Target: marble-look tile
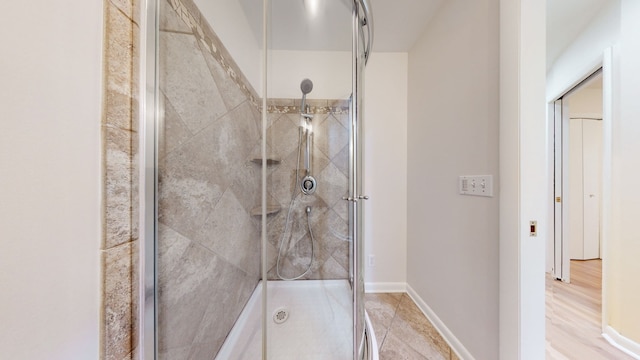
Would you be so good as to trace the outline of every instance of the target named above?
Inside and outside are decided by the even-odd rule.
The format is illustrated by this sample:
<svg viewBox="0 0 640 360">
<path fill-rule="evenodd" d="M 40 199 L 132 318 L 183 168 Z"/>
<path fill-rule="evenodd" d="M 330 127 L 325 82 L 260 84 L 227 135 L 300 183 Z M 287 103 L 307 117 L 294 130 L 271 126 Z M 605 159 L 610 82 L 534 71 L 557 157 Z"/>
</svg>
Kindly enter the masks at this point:
<svg viewBox="0 0 640 360">
<path fill-rule="evenodd" d="M 207 21 L 202 19 L 202 16 L 198 8 L 195 3 L 191 0 L 180 0 L 177 2 L 181 3 L 182 7 L 182 12 L 184 13 L 188 13 L 190 19 L 192 24 L 196 24 L 200 25 L 201 21 Z"/>
<path fill-rule="evenodd" d="M 183 234 L 192 238 L 203 225 L 215 205 L 222 195 L 223 187 L 208 180 L 207 173 L 197 172 L 202 170 L 196 164 L 181 162 L 181 156 L 174 162 L 167 160 L 169 170 L 159 175 L 158 193 L 159 197 L 159 210 L 158 221 L 170 226 Z"/>
<path fill-rule="evenodd" d="M 252 120 L 244 116 L 250 105 L 245 103 L 223 117 L 197 134 L 197 135 L 166 158 L 166 168 L 161 170 L 159 187 L 160 197 L 160 220 L 189 237 L 194 238 L 222 194 L 231 184 L 237 171 L 244 166 L 249 152 L 258 135 Z"/>
<path fill-rule="evenodd" d="M 131 331 L 131 345 L 132 349 L 136 349 L 139 342 L 139 338 L 141 326 L 139 312 L 140 314 L 140 301 L 138 289 L 138 284 L 140 284 L 140 274 L 139 270 L 140 262 L 140 247 L 139 240 L 131 241 L 131 269 L 130 267 L 131 275 L 131 316 L 132 320 Z"/>
<path fill-rule="evenodd" d="M 235 178 L 230 188 L 233 192 L 235 196 L 247 213 L 249 213 L 254 208 L 261 205 L 262 196 L 261 195 L 261 183 L 262 167 L 247 160 L 237 166 L 237 171 L 235 174 Z"/>
<path fill-rule="evenodd" d="M 131 304 L 132 286 L 132 243 L 126 243 L 102 252 L 104 281 L 103 287 L 104 325 L 104 358 L 110 360 L 119 360 L 126 357 L 132 351 L 132 308 Z"/>
<path fill-rule="evenodd" d="M 418 352 L 395 335 L 390 333 L 386 337 L 385 341 L 380 350 L 379 357 L 380 360 L 430 360 L 434 359 L 424 355 Z"/>
<path fill-rule="evenodd" d="M 219 91 L 213 79 L 198 45 L 195 36 L 187 34 L 160 32 L 160 88 L 171 102 L 191 132 L 196 133 L 224 115 L 227 111 Z"/>
<path fill-rule="evenodd" d="M 157 326 L 159 350 L 164 350 L 178 348 L 192 344 L 197 334 L 198 328 L 216 288 L 217 275 L 226 264 L 213 253 L 192 241 L 171 271 L 158 278 L 157 298 L 158 306 L 158 322 Z"/>
<path fill-rule="evenodd" d="M 175 32 L 188 33 L 192 33 L 192 29 L 181 19 L 175 11 L 173 7 L 169 4 L 168 0 L 159 1 L 160 8 L 160 12 L 159 27 L 160 31 Z"/>
<path fill-rule="evenodd" d="M 160 223 L 158 225 L 158 245 L 156 259 L 156 277 L 160 279 L 167 279 L 182 258 L 184 253 L 191 243 L 191 241 L 174 230 L 170 227 Z"/>
<path fill-rule="evenodd" d="M 277 118 L 267 130 L 267 143 L 274 152 L 276 154 L 284 158 L 288 158 L 289 154 L 297 151 L 299 140 L 299 125 L 295 116 L 293 118 L 289 115 L 284 114 Z"/>
<path fill-rule="evenodd" d="M 289 192 L 289 198 L 292 191 L 293 179 L 295 179 L 295 170 L 298 169 L 298 175 L 301 180 L 305 175 L 305 157 L 304 159 L 306 144 L 304 136 L 299 144 L 296 137 L 296 141 L 295 148 L 282 159 L 282 163 L 277 170 L 284 171 L 291 174 L 291 184 L 284 184 L 282 191 Z M 328 165 L 330 161 L 323 153 L 312 147 L 311 150 L 311 166 L 310 171 L 312 176 L 315 176 L 321 172 Z M 275 193 L 282 184 L 274 182 L 269 184 Z M 298 188 L 300 183 L 295 183 Z"/>
<path fill-rule="evenodd" d="M 348 187 L 347 177 L 338 170 L 333 164 L 329 164 L 318 176 L 317 180 L 320 185 L 318 187 L 316 193 L 331 207 L 338 203 L 347 203 L 341 198 L 347 195 Z"/>
<path fill-rule="evenodd" d="M 349 262 L 349 254 L 348 227 L 347 222 L 342 219 L 331 209 L 327 209 L 327 211 L 312 219 L 312 227 L 320 249 L 320 259 L 324 261 L 332 257 L 344 270 L 348 270 Z"/>
<path fill-rule="evenodd" d="M 110 0 L 108 1 L 118 9 L 131 20 L 133 20 L 133 1 L 131 0 Z"/>
<path fill-rule="evenodd" d="M 104 99 L 105 113 L 104 123 L 121 129 L 132 129 L 132 105 L 131 96 L 123 94 L 113 89 L 105 89 Z"/>
<path fill-rule="evenodd" d="M 108 249 L 132 240 L 131 224 L 132 208 L 131 187 L 132 183 L 131 154 L 131 131 L 108 127 L 103 127 L 103 131 L 105 151 L 104 159 L 106 168 L 104 180 L 104 212 L 105 219 L 104 228 L 104 240 L 103 249 Z"/>
<path fill-rule="evenodd" d="M 343 279 L 348 278 L 349 274 L 348 270 L 346 269 L 332 257 L 330 257 L 323 262 L 318 272 L 318 276 L 313 278 L 326 280 L 335 279 Z"/>
<path fill-rule="evenodd" d="M 345 271 L 349 272 L 350 260 L 350 243 L 345 241 L 338 246 L 331 255 L 331 256 Z"/>
<path fill-rule="evenodd" d="M 428 358 L 439 359 L 449 359 L 449 347 L 440 334 L 426 318 L 421 311 L 408 295 L 404 295 L 401 301 L 394 320 L 388 334 L 393 334 L 404 341 L 417 351 L 423 354 L 428 354 Z"/>
<path fill-rule="evenodd" d="M 327 115 L 327 119 L 314 126 L 314 142 L 317 148 L 331 159 L 339 153 L 349 142 L 349 137 L 347 129 L 339 123 L 333 115 Z"/>
<path fill-rule="evenodd" d="M 349 145 L 345 145 L 341 151 L 337 153 L 331 161 L 348 179 L 349 175 Z"/>
<path fill-rule="evenodd" d="M 110 2 L 107 2 L 105 12 L 106 29 L 105 40 L 105 66 L 106 70 L 105 103 L 105 123 L 123 129 L 131 129 L 132 104 L 131 100 L 132 94 L 132 87 L 133 35 L 133 23 Z"/>
<path fill-rule="evenodd" d="M 159 129 L 159 143 L 158 145 L 159 151 L 158 158 L 163 159 L 195 135 L 189 130 L 179 114 L 168 99 L 162 94 L 161 99 L 160 112 L 161 110 L 160 117 L 164 120 L 160 123 L 165 125 Z"/>
<path fill-rule="evenodd" d="M 235 323 L 256 286 L 258 282 L 258 277 L 254 275 L 249 275 L 232 266 L 225 266 L 217 274 L 216 290 L 212 295 L 209 305 L 198 330 L 189 358 L 194 360 L 205 359 L 213 359 L 219 350 L 231 329 Z"/>
<path fill-rule="evenodd" d="M 191 345 L 175 348 L 170 349 L 158 350 L 158 360 L 189 360 L 189 354 L 191 350 Z"/>
<path fill-rule="evenodd" d="M 141 34 L 139 26 L 134 23 L 132 30 L 132 48 L 131 87 L 131 130 L 138 133 L 140 129 L 140 94 L 141 88 L 140 82 L 141 78 L 140 73 L 141 67 L 137 65 L 141 62 L 140 58 L 141 46 L 140 40 Z"/>
<path fill-rule="evenodd" d="M 335 119 L 339 121 L 342 126 L 346 129 L 347 129 L 347 135 L 349 132 L 348 130 L 350 126 L 350 116 L 348 112 L 346 113 L 333 113 L 331 114 Z M 344 105 L 346 106 L 348 110 L 348 104 Z"/>
<path fill-rule="evenodd" d="M 232 109 L 244 102 L 249 100 L 238 84 L 227 72 L 213 56 L 208 49 L 204 47 L 200 41 L 199 45 L 212 76 L 219 90 L 223 100 L 228 109 Z"/>
<path fill-rule="evenodd" d="M 228 262 L 257 278 L 260 270 L 260 233 L 252 226 L 249 214 L 238 201 L 232 191 L 227 190 L 224 194 L 207 220 L 194 239 L 207 248 L 213 251 Z"/>
<path fill-rule="evenodd" d="M 342 200 L 344 201 L 339 201 L 334 204 L 332 208 L 343 220 L 348 221 L 349 217 L 349 208 L 350 202 L 346 201 Z"/>
<path fill-rule="evenodd" d="M 402 297 L 402 293 L 369 293 L 365 295 L 365 306 L 373 327 L 378 342 L 379 348 L 384 342 L 388 329 L 391 325 L 399 304 Z"/>
<path fill-rule="evenodd" d="M 296 180 L 296 169 L 287 162 L 283 161 L 280 165 L 274 168 L 267 176 L 267 187 L 270 193 L 274 198 L 283 208 L 288 207 L 291 202 L 292 196 L 296 196 L 300 193 L 299 184 Z M 299 172 L 297 176 L 301 179 L 301 172 Z"/>
</svg>

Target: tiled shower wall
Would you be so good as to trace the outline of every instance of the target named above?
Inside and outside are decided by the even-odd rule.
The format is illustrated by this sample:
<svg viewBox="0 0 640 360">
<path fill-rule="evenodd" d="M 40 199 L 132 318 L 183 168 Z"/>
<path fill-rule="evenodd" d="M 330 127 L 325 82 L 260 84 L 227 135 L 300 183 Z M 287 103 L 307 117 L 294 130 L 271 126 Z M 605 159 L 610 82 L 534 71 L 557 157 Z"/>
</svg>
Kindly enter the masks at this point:
<svg viewBox="0 0 640 360">
<path fill-rule="evenodd" d="M 164 1 L 160 1 L 159 69 L 163 131 L 160 135 L 159 174 L 158 285 L 158 342 L 160 359 L 212 359 L 218 351 L 260 279 L 260 218 L 251 215 L 251 209 L 261 203 L 261 166 L 250 161 L 260 142 L 261 117 L 251 91 L 234 79 L 230 57 L 222 55 L 223 47 L 190 1 Z"/>
<path fill-rule="evenodd" d="M 281 253 L 280 275 L 286 278 L 294 278 L 304 273 L 311 260 L 311 233 L 314 239 L 313 259 L 309 273 L 302 279 L 349 279 L 348 207 L 342 197 L 348 194 L 348 173 L 349 139 L 348 135 L 349 107 L 348 101 L 330 100 L 308 100 L 309 113 L 313 114 L 310 174 L 317 179 L 317 190 L 311 195 L 301 194 L 299 181 L 295 180 L 298 169 L 298 180 L 306 175 L 304 160 L 305 136 L 300 133 L 300 99 L 282 100 L 269 101 L 267 137 L 268 156 L 280 162 L 269 167 L 267 183 L 268 203 L 275 212 L 268 216 L 268 243 L 275 254 Z M 275 264 L 277 256 L 270 256 L 268 279 L 278 280 Z M 307 215 L 306 208 L 310 207 L 311 212 Z"/>
<path fill-rule="evenodd" d="M 260 217 L 256 210 L 260 203 L 260 165 L 252 161 L 260 157 L 260 116 L 257 96 L 191 0 L 162 0 L 160 25 L 161 107 L 165 112 L 159 159 L 160 163 L 159 266 L 158 271 L 160 352 L 164 358 L 208 358 L 217 352 L 260 277 Z M 102 359 L 130 359 L 136 357 L 138 297 L 138 192 L 138 129 L 139 3 L 135 0 L 105 0 L 105 110 L 103 122 L 104 176 L 103 307 Z M 348 139 L 348 103 L 344 101 L 309 101 L 314 118 L 312 173 L 318 180 L 318 191 L 313 195 L 296 195 L 284 240 L 289 252 L 282 258 L 281 273 L 287 277 L 299 274 L 310 260 L 310 241 L 305 207 L 312 206 L 309 219 L 315 240 L 313 269 L 305 278 L 348 278 L 347 203 L 340 199 L 347 193 Z M 268 196 L 270 205 L 277 205 L 279 210 L 268 215 L 268 258 L 269 278 L 275 280 L 275 264 L 293 191 L 298 147 L 299 99 L 270 101 L 267 138 L 269 156 L 280 161 L 268 167 Z"/>
</svg>

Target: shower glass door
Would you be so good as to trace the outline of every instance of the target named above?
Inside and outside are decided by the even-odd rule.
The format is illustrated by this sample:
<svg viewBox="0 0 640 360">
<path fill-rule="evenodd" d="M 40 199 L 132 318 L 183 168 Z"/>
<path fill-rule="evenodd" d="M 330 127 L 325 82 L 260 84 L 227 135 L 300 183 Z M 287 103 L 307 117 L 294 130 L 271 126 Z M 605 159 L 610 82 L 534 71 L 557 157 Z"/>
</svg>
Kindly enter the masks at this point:
<svg viewBox="0 0 640 360">
<path fill-rule="evenodd" d="M 241 3 L 235 0 L 214 3 L 206 0 L 156 0 L 157 12 L 147 15 L 151 23 L 157 15 L 155 33 L 156 67 L 155 98 L 155 165 L 156 179 L 155 210 L 155 243 L 148 247 L 155 250 L 155 305 L 155 334 L 145 334 L 149 338 L 155 337 L 155 349 L 144 354 L 146 359 L 240 359 L 239 353 L 248 348 L 228 340 L 245 338 L 233 330 L 241 319 L 249 319 L 244 331 L 260 330 L 261 318 L 259 313 L 247 311 L 261 278 L 261 221 L 256 209 L 261 207 L 261 166 L 255 164 L 261 141 L 261 104 L 259 93 L 261 47 Z M 260 358 L 260 336 L 250 350 Z M 262 14 L 261 0 L 249 9 Z"/>
<path fill-rule="evenodd" d="M 144 360 L 255 359 L 361 360 L 365 351 L 362 260 L 361 123 L 365 39 L 360 1 L 280 0 L 148 0 L 146 17 L 148 49 L 145 136 L 143 145 L 145 210 L 144 251 Z"/>
<path fill-rule="evenodd" d="M 268 359 L 312 359 L 353 360 L 359 350 L 354 344 L 354 292 L 359 289 L 354 284 L 353 240 L 354 206 L 348 199 L 353 190 L 353 128 L 352 124 L 353 62 L 353 1 L 270 0 L 267 7 L 266 78 L 267 89 L 266 132 L 266 225 L 267 229 L 264 320 L 266 332 L 266 353 Z"/>
</svg>

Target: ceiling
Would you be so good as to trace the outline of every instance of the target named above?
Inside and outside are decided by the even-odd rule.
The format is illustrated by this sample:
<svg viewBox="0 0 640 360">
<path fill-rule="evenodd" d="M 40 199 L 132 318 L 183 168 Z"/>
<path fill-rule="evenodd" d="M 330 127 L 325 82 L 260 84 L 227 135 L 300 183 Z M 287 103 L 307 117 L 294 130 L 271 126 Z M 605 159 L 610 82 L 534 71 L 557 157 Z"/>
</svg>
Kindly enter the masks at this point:
<svg viewBox="0 0 640 360">
<path fill-rule="evenodd" d="M 292 50 L 347 51 L 351 49 L 351 36 L 350 5 L 352 0 L 335 0 L 329 1 L 319 0 L 271 1 L 271 19 L 270 48 L 281 50 Z M 408 52 L 416 41 L 422 34 L 444 0 L 370 0 L 373 14 L 375 31 L 373 48 L 374 52 Z M 560 54 L 592 19 L 605 4 L 618 0 L 547 0 L 547 62 L 550 66 Z M 240 0 L 254 32 L 260 34 L 262 21 L 261 0 Z M 317 7 L 316 11 L 313 15 L 311 9 Z"/>
<path fill-rule="evenodd" d="M 294 50 L 347 51 L 351 50 L 351 4 L 353 0 L 333 0 L 329 1 L 319 0 L 279 0 L 270 2 L 271 30 L 269 37 L 270 48 L 280 50 Z M 444 0 L 370 0 L 374 23 L 374 52 L 407 52 L 423 32 L 439 6 Z M 262 0 L 239 0 L 257 38 L 261 39 L 262 14 L 260 10 Z M 317 3 L 317 10 L 312 14 L 312 3 Z"/>
</svg>

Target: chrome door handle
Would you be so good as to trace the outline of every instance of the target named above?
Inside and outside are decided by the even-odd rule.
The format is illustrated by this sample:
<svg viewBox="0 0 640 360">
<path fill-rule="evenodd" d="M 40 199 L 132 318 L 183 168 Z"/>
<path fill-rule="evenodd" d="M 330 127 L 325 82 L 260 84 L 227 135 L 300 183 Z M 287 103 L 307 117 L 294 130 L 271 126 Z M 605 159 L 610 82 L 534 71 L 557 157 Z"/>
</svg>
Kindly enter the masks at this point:
<svg viewBox="0 0 640 360">
<path fill-rule="evenodd" d="M 342 200 L 350 201 L 352 202 L 356 202 L 359 200 L 369 200 L 369 196 L 365 195 L 360 195 L 356 197 L 342 197 Z"/>
</svg>

